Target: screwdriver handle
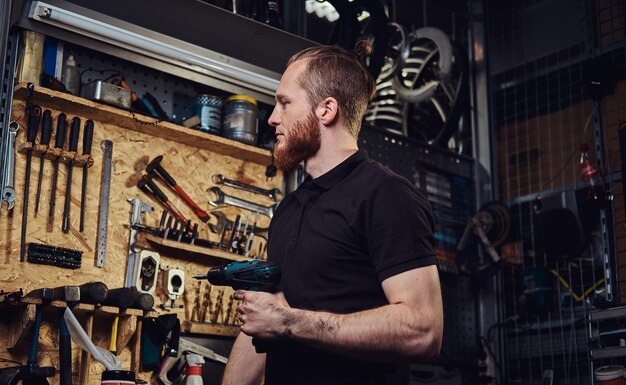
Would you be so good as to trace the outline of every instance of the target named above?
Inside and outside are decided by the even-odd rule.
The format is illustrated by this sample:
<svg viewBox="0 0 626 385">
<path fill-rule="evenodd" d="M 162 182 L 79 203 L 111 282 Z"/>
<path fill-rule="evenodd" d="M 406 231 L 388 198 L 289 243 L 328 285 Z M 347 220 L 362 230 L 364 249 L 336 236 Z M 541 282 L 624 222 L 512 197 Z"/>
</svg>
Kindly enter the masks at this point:
<svg viewBox="0 0 626 385">
<path fill-rule="evenodd" d="M 70 132 L 69 148 L 68 149 L 69 151 L 74 152 L 77 150 L 79 133 L 80 126 L 81 122 L 80 118 L 76 117 L 74 117 L 72 121 Z"/>
<path fill-rule="evenodd" d="M 27 141 L 34 144 L 38 128 L 41 118 L 41 106 L 33 105 L 28 118 L 27 137 Z"/>
<path fill-rule="evenodd" d="M 55 142 L 55 148 L 62 148 L 65 142 L 65 135 L 67 123 L 66 120 L 66 114 L 64 113 L 60 113 L 57 119 L 57 126 Z"/>
<path fill-rule="evenodd" d="M 91 120 L 87 120 L 84 128 L 83 137 L 83 155 L 90 155 L 91 153 L 92 142 L 94 126 L 94 122 Z"/>
<path fill-rule="evenodd" d="M 52 114 L 50 110 L 45 110 L 43 113 L 42 122 L 42 126 L 41 139 L 40 143 L 47 146 L 50 143 L 52 131 Z"/>
</svg>

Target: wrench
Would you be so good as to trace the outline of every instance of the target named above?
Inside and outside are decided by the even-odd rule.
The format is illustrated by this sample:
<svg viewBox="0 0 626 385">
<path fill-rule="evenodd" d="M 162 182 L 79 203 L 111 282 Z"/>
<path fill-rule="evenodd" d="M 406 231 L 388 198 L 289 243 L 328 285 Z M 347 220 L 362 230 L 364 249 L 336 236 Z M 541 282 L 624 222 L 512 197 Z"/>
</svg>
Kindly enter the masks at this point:
<svg viewBox="0 0 626 385">
<path fill-rule="evenodd" d="M 218 225 L 212 225 L 215 227 L 216 233 L 220 234 L 224 228 L 230 229 L 234 226 L 234 221 L 229 220 L 225 215 L 225 214 L 219 211 L 212 211 L 211 214 L 216 217 L 218 221 Z M 252 225 L 249 228 L 249 232 L 254 233 L 255 235 L 267 240 L 268 236 L 268 227 L 259 227 Z"/>
<path fill-rule="evenodd" d="M 222 174 L 216 174 L 212 176 L 213 183 L 218 184 L 222 184 L 226 186 L 235 188 L 254 193 L 266 196 L 273 200 L 274 202 L 278 202 L 277 195 L 282 195 L 281 190 L 277 188 L 269 189 L 265 189 L 255 186 L 241 182 L 225 178 L 224 178 Z"/>
<path fill-rule="evenodd" d="M 241 208 L 255 212 L 265 215 L 271 219 L 273 216 L 278 203 L 271 206 L 264 206 L 225 194 L 220 188 L 216 187 L 212 187 L 208 190 L 215 195 L 217 199 L 209 202 L 210 205 L 217 207 L 224 205 L 228 205 Z"/>
<path fill-rule="evenodd" d="M 7 202 L 9 211 L 14 207 L 16 192 L 14 188 L 15 155 L 16 136 L 19 129 L 19 124 L 13 120 L 9 125 L 8 138 L 8 144 L 6 150 L 6 155 L 3 174 L 5 179 L 5 185 L 2 191 L 2 201 Z"/>
</svg>

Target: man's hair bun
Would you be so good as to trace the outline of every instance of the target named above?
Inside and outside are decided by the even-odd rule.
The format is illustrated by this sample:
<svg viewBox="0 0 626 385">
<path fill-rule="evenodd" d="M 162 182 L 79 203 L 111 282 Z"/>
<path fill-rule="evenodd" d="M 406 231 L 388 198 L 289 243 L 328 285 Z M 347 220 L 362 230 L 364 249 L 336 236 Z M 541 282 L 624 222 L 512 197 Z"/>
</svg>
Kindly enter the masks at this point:
<svg viewBox="0 0 626 385">
<path fill-rule="evenodd" d="M 373 52 L 373 48 L 370 42 L 365 39 L 363 39 L 356 42 L 353 52 L 358 59 L 361 64 L 364 65 L 367 58 Z"/>
</svg>

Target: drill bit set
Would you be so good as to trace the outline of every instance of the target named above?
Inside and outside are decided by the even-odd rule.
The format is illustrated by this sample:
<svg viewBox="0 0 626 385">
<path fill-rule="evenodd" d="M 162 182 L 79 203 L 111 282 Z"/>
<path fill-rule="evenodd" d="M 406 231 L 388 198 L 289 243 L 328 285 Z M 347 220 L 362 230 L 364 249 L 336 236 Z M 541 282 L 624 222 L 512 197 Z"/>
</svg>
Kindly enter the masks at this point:
<svg viewBox="0 0 626 385">
<path fill-rule="evenodd" d="M 227 325 L 241 325 L 236 310 L 237 307 L 232 292 L 225 307 L 224 304 L 225 288 L 217 288 L 213 291 L 213 286 L 209 282 L 205 285 L 199 281 L 196 288 L 194 304 L 191 315 L 190 320 L 192 322 Z M 211 299 L 211 294 L 216 292 L 215 300 Z M 204 293 L 201 292 L 204 285 Z"/>
</svg>

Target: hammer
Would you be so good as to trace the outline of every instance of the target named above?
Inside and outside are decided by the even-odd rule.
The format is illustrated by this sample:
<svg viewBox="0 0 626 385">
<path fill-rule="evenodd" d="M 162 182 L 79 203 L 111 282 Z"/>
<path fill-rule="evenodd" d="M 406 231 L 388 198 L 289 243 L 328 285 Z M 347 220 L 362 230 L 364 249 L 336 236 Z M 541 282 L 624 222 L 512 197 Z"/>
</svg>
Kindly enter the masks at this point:
<svg viewBox="0 0 626 385">
<path fill-rule="evenodd" d="M 163 167 L 161 163 L 163 156 L 159 155 L 150 162 L 146 168 L 146 173 L 151 174 L 155 173 L 165 181 L 177 194 L 194 212 L 203 222 L 208 222 L 210 218 L 206 211 L 202 210 L 174 179 Z"/>
<path fill-rule="evenodd" d="M 148 194 L 154 195 L 175 217 L 184 222 L 188 222 L 186 218 L 172 203 L 169 199 L 162 191 L 152 180 L 152 175 L 143 175 L 141 179 L 137 182 L 137 186 L 143 191 Z"/>
</svg>

